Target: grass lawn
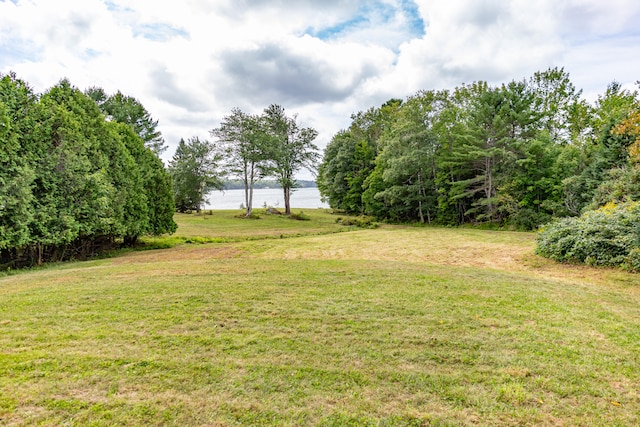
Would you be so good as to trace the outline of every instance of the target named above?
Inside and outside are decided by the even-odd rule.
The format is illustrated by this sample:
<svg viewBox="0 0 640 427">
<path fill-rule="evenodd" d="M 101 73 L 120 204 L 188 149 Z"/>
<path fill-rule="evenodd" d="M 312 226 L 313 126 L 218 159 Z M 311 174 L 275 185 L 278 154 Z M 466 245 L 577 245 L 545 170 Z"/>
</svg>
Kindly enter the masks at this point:
<svg viewBox="0 0 640 427">
<path fill-rule="evenodd" d="M 221 242 L 128 253 L 110 259 L 53 265 L 42 269 L 0 276 L 0 425 L 128 425 L 233 426 L 239 425 L 320 426 L 360 426 L 557 425 L 634 426 L 640 424 L 640 276 L 615 270 L 559 265 L 533 255 L 533 234 L 440 228 L 384 226 L 374 230 L 348 230 L 323 211 L 305 210 L 311 221 L 265 216 L 258 220 L 235 219 L 232 212 L 217 212 L 209 216 L 175 216 L 180 228 L 171 244 L 188 240 Z"/>
</svg>

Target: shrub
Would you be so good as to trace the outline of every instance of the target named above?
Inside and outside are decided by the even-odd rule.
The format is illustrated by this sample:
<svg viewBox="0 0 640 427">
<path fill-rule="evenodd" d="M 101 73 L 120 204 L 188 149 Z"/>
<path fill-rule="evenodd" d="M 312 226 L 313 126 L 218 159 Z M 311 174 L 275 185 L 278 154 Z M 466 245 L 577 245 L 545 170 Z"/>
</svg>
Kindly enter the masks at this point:
<svg viewBox="0 0 640 427">
<path fill-rule="evenodd" d="M 298 213 L 291 213 L 289 217 L 294 220 L 306 221 L 310 221 L 311 219 L 312 218 L 302 212 L 302 211 Z"/>
<path fill-rule="evenodd" d="M 631 270 L 640 268 L 640 202 L 620 204 L 610 203 L 597 210 L 589 211 L 577 218 L 566 218 L 544 226 L 538 235 L 536 253 L 561 262 L 575 262 L 598 266 L 623 266 Z"/>
<path fill-rule="evenodd" d="M 261 217 L 257 212 L 253 211 L 250 216 L 247 216 L 245 212 L 235 215 L 234 214 L 234 218 L 243 219 L 260 219 Z"/>
<path fill-rule="evenodd" d="M 373 218 L 368 216 L 360 216 L 356 217 L 348 217 L 346 218 L 338 217 L 335 222 L 345 226 L 353 226 L 363 228 L 377 228 L 379 224 L 376 221 L 375 223 Z"/>
<path fill-rule="evenodd" d="M 640 272 L 640 248 L 633 248 L 630 252 L 624 262 L 623 267 L 630 271 L 636 272 Z"/>
</svg>

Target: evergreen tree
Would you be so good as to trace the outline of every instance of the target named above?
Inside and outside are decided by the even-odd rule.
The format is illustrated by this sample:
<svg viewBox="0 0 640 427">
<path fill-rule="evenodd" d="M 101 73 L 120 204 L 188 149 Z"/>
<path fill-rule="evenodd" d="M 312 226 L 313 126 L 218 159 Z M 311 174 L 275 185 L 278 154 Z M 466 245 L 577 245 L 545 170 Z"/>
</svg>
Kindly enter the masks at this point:
<svg viewBox="0 0 640 427">
<path fill-rule="evenodd" d="M 203 204 L 207 202 L 206 196 L 211 190 L 223 190 L 223 183 L 220 168 L 221 157 L 212 144 L 206 140 L 201 140 L 197 137 L 192 137 L 185 142 L 182 138 L 170 163 L 169 170 L 173 183 L 176 209 L 180 212 L 195 210 L 199 213 Z"/>
<path fill-rule="evenodd" d="M 33 220 L 33 211 L 32 207 L 33 199 L 32 187 L 35 176 L 35 170 L 30 161 L 28 149 L 30 145 L 29 139 L 30 135 L 25 127 L 33 123 L 36 104 L 36 98 L 26 83 L 16 78 L 14 74 L 0 76 L 0 264 L 2 264 L 3 254 L 14 248 L 22 248 L 31 242 L 30 226 Z"/>
<path fill-rule="evenodd" d="M 96 102 L 102 112 L 112 121 L 129 125 L 138 136 L 144 141 L 145 145 L 159 155 L 166 151 L 167 147 L 161 133 L 158 129 L 158 120 L 154 120 L 144 106 L 136 99 L 118 92 L 115 94 L 108 96 L 102 88 L 96 87 L 87 89 L 86 94 Z"/>
</svg>

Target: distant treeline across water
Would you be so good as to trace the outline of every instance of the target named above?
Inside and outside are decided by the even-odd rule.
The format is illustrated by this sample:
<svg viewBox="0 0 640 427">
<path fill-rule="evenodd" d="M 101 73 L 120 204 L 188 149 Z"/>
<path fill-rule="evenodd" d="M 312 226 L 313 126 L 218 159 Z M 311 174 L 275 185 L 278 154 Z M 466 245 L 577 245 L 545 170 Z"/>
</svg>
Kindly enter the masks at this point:
<svg viewBox="0 0 640 427">
<path fill-rule="evenodd" d="M 280 184 L 274 180 L 262 180 L 254 183 L 254 189 L 258 189 L 281 188 Z M 224 189 L 227 190 L 244 189 L 244 184 L 242 180 L 230 180 L 224 182 Z M 317 186 L 316 182 L 311 180 L 297 180 L 298 188 L 316 188 Z"/>
</svg>

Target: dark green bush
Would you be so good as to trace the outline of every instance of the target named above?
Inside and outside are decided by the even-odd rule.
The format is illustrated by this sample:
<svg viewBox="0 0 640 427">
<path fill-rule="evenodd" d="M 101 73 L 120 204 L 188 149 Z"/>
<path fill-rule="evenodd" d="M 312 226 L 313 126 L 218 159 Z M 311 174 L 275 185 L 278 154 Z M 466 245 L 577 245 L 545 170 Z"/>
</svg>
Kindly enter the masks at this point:
<svg viewBox="0 0 640 427">
<path fill-rule="evenodd" d="M 347 218 L 338 217 L 335 222 L 345 226 L 353 226 L 363 228 L 378 228 L 378 223 L 374 221 L 373 217 L 367 216 L 359 216 L 357 217 L 345 217 Z"/>
<path fill-rule="evenodd" d="M 304 221 L 310 221 L 311 219 L 312 218 L 305 214 L 302 211 L 298 213 L 291 213 L 289 217 L 291 218 L 289 219 Z"/>
<path fill-rule="evenodd" d="M 582 263 L 597 266 L 619 266 L 634 270 L 640 270 L 640 203 L 635 202 L 620 204 L 610 203 L 597 210 L 589 211 L 577 218 L 568 218 L 557 221 L 542 227 L 538 236 L 536 253 L 549 258 L 562 262 Z"/>
</svg>

